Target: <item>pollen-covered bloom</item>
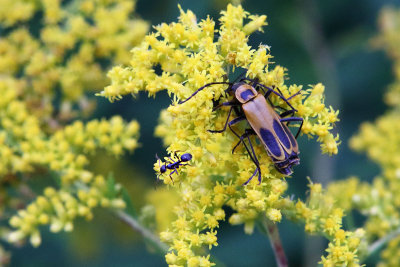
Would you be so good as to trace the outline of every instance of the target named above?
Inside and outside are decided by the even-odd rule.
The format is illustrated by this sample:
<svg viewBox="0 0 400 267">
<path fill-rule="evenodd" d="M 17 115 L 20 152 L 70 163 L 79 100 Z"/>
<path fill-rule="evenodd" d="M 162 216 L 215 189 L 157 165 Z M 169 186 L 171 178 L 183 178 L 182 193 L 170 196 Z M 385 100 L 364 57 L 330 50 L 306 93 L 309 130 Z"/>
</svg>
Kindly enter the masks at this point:
<svg viewBox="0 0 400 267">
<path fill-rule="evenodd" d="M 10 225 L 15 228 L 8 237 L 9 242 L 16 242 L 28 237 L 33 246 L 38 246 L 41 241 L 39 229 L 40 225 L 50 225 L 51 231 L 56 232 L 63 230 L 72 232 L 74 219 L 79 216 L 91 219 L 93 215 L 91 210 L 99 206 L 117 209 L 125 208 L 125 204 L 121 197 L 119 185 L 109 182 L 102 175 L 98 175 L 88 170 L 89 156 L 102 148 L 112 155 L 119 156 L 126 151 L 133 151 L 137 146 L 139 126 L 135 120 L 127 123 L 117 116 L 108 120 L 91 120 L 85 124 L 78 121 L 50 135 L 40 128 L 40 119 L 30 113 L 25 102 L 18 99 L 17 92 L 21 82 L 10 78 L 0 78 L 0 90 L 2 94 L 0 101 L 0 155 L 2 159 L 0 163 L 0 177 L 7 180 L 16 191 L 27 179 L 33 179 L 46 175 L 50 176 L 58 182 L 58 188 L 52 187 L 47 187 L 42 195 L 38 196 L 24 209 L 18 210 L 17 214 L 10 219 Z M 1 186 L 2 201 L 2 208 L 13 209 L 13 191 Z M 25 192 L 31 190 L 26 186 Z"/>
<path fill-rule="evenodd" d="M 171 179 L 168 171 L 159 177 L 167 184 L 175 188 L 180 196 L 179 204 L 175 207 L 176 218 L 167 231 L 161 232 L 161 239 L 170 245 L 171 250 L 166 256 L 167 263 L 172 266 L 211 266 L 209 256 L 203 256 L 200 248 L 217 246 L 217 231 L 220 221 L 227 219 L 232 224 L 244 224 L 245 233 L 252 233 L 257 219 L 265 217 L 274 222 L 279 222 L 282 217 L 281 211 L 287 200 L 282 197 L 288 187 L 283 175 L 278 172 L 262 145 L 256 141 L 257 137 L 251 137 L 255 153 L 261 166 L 262 181 L 259 185 L 256 177 L 246 186 L 242 186 L 255 171 L 255 165 L 241 143 L 232 155 L 232 148 L 240 141 L 229 129 L 221 133 L 212 133 L 207 130 L 219 130 L 223 128 L 227 119 L 229 107 L 213 110 L 217 101 L 221 103 L 233 99 L 225 93 L 228 85 L 218 84 L 207 87 L 182 105 L 177 102 L 187 99 L 199 88 L 209 83 L 226 81 L 228 76 L 230 82 L 244 71 L 247 78 L 256 79 L 265 86 L 279 89 L 286 98 L 298 93 L 289 101 L 297 111 L 294 115 L 305 119 L 301 134 L 316 138 L 321 144 L 322 151 L 329 154 L 337 154 L 338 137 L 330 133 L 334 123 L 338 121 L 338 112 L 324 105 L 324 85 L 318 84 L 304 88 L 300 85 L 288 84 L 287 70 L 283 67 L 273 64 L 269 46 L 262 44 L 255 48 L 248 44 L 249 35 L 256 31 L 261 31 L 266 22 L 266 16 L 251 15 L 240 6 L 228 5 L 227 9 L 221 12 L 220 27 L 216 29 L 214 20 L 209 17 L 199 20 L 193 12 L 180 10 L 178 22 L 155 26 L 155 32 L 148 35 L 140 45 L 132 49 L 130 65 L 126 67 L 116 66 L 108 74 L 112 83 L 99 94 L 113 101 L 117 100 L 128 94 L 136 94 L 140 91 L 145 91 L 151 96 L 162 90 L 166 90 L 173 100 L 172 104 L 160 114 L 160 122 L 156 129 L 156 135 L 162 138 L 171 156 L 176 150 L 180 153 L 190 153 L 193 157 L 189 166 L 180 166 L 178 175 L 173 174 Z M 273 104 L 280 107 L 279 113 L 289 106 L 275 94 L 269 98 Z M 236 212 L 228 219 L 223 208 L 224 204 L 230 206 Z M 233 127 L 241 134 L 248 125 L 244 122 Z M 159 163 L 155 162 L 154 169 L 159 172 Z"/>
<path fill-rule="evenodd" d="M 400 186 L 400 140 L 399 129 L 400 113 L 396 110 L 391 110 L 386 114 L 377 119 L 374 123 L 365 123 L 362 125 L 359 133 L 351 139 L 350 145 L 354 150 L 365 152 L 371 160 L 377 163 L 381 170 L 380 174 L 374 178 L 372 184 L 364 183 L 357 186 L 357 190 L 352 197 L 352 208 L 358 210 L 366 217 L 364 224 L 368 243 L 372 243 L 391 235 L 396 236 L 400 230 L 400 198 L 399 194 Z M 399 242 L 394 240 L 389 245 L 382 253 L 381 266 L 389 266 L 393 259 L 399 259 L 394 253 L 392 257 L 387 256 L 396 249 L 399 250 Z M 332 197 L 339 197 L 338 192 Z"/>
<path fill-rule="evenodd" d="M 121 197 L 121 186 L 99 174 L 89 171 L 90 156 L 102 150 L 117 157 L 137 147 L 139 126 L 136 121 L 126 122 L 120 117 L 116 116 L 108 120 L 91 120 L 85 123 L 77 120 L 69 124 L 72 119 L 82 116 L 90 115 L 94 107 L 93 92 L 91 99 L 87 94 L 106 85 L 105 71 L 113 64 L 128 64 L 129 49 L 142 41 L 148 29 L 148 23 L 134 17 L 135 1 L 127 0 L 112 0 L 106 1 L 88 0 L 78 1 L 40 0 L 36 1 L 14 0 L 1 1 L 0 8 L 0 168 L 0 221 L 10 221 L 12 230 L 4 226 L 5 230 L 0 233 L 0 239 L 19 243 L 28 238 L 33 246 L 38 246 L 41 241 L 39 228 L 43 225 L 49 225 L 52 232 L 73 231 L 73 222 L 77 217 L 92 218 L 92 209 L 96 207 L 106 207 L 110 209 L 124 209 L 125 203 Z M 41 178 L 47 188 L 36 193 L 34 183 Z"/>
<path fill-rule="evenodd" d="M 380 173 L 369 183 L 360 181 L 356 176 L 329 184 L 323 197 L 326 201 L 330 199 L 333 207 L 342 210 L 343 218 L 349 222 L 352 222 L 352 214 L 356 211 L 364 217 L 361 225 L 356 225 L 363 228 L 363 236 L 359 240 L 358 252 L 359 258 L 364 259 L 388 243 L 381 253 L 381 258 L 378 266 L 398 266 L 400 245 L 398 236 L 400 232 L 400 198 L 399 194 L 400 188 L 400 115 L 399 111 L 400 103 L 400 49 L 400 10 L 387 7 L 382 10 L 379 18 L 380 34 L 373 39 L 373 44 L 378 47 L 383 48 L 394 61 L 395 80 L 389 87 L 384 99 L 391 108 L 382 116 L 372 122 L 366 122 L 362 124 L 358 133 L 350 139 L 350 147 L 359 152 L 363 152 L 380 167 Z M 343 250 L 331 249 L 330 256 L 334 251 L 339 252 Z M 326 263 L 329 258 L 323 259 Z"/>
<path fill-rule="evenodd" d="M 34 1 L 14 0 L 1 2 L 0 15 L 0 27 L 3 31 L 0 40 L 0 76 L 9 75 L 19 79 L 21 83 L 17 92 L 19 98 L 25 101 L 30 112 L 40 116 L 43 122 L 48 124 L 53 129 L 58 128 L 56 123 L 60 124 L 80 115 L 77 111 L 82 111 L 83 115 L 90 114 L 94 107 L 94 102 L 87 96 L 87 92 L 94 92 L 104 87 L 108 83 L 104 72 L 113 64 L 128 64 L 129 48 L 141 42 L 148 29 L 148 24 L 140 19 L 132 18 L 136 1 L 124 0 L 98 1 L 94 0 L 75 1 L 43 0 Z M 29 30 L 28 25 L 34 25 L 34 32 Z M 53 107 L 53 103 L 57 103 L 57 108 Z"/>
<path fill-rule="evenodd" d="M 335 199 L 339 199 L 339 195 L 332 196 L 329 191 L 322 188 L 321 184 L 309 183 L 309 196 L 306 202 L 298 200 L 293 207 L 289 206 L 286 210 L 290 219 L 304 221 L 306 232 L 310 234 L 319 234 L 325 236 L 329 241 L 328 248 L 326 249 L 327 255 L 323 255 L 320 263 L 324 266 L 360 266 L 358 253 L 361 241 L 364 240 L 365 231 L 361 228 L 354 231 L 345 230 L 342 224 L 345 216 L 345 210 L 340 204 L 349 207 L 344 204 L 348 202 L 348 196 L 355 192 L 354 187 L 340 187 L 344 199 L 342 203 L 337 204 Z"/>
</svg>

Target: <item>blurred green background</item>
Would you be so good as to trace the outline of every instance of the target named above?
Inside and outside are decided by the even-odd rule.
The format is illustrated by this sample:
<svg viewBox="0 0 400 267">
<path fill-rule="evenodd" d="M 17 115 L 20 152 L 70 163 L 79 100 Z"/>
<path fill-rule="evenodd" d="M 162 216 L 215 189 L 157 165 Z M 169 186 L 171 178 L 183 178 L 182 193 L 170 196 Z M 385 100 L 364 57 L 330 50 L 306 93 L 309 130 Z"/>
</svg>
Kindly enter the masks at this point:
<svg viewBox="0 0 400 267">
<path fill-rule="evenodd" d="M 390 61 L 382 51 L 372 49 L 370 39 L 378 33 L 377 20 L 380 9 L 386 5 L 400 6 L 400 1 L 388 0 L 280 1 L 276 0 L 265 1 L 247 0 L 242 3 L 243 7 L 252 14 L 267 14 L 269 26 L 265 27 L 264 33 L 255 33 L 249 41 L 255 47 L 261 43 L 269 45 L 275 62 L 288 69 L 289 83 L 308 85 L 321 82 L 326 85 L 327 103 L 340 110 L 340 120 L 335 130 L 340 133 L 342 143 L 339 148 L 339 154 L 331 158 L 320 155 L 319 146 L 313 141 L 304 136 L 300 137 L 301 165 L 296 167 L 293 178 L 289 180 L 289 193 L 304 199 L 307 188 L 307 177 L 325 184 L 331 179 L 341 179 L 355 174 L 364 180 L 371 180 L 378 172 L 378 168 L 363 155 L 356 154 L 348 149 L 348 139 L 357 132 L 360 123 L 373 120 L 386 111 L 383 101 L 383 94 L 387 86 L 393 79 Z M 108 213 L 103 211 L 97 211 L 92 222 L 80 221 L 72 234 L 53 234 L 44 229 L 43 244 L 37 250 L 28 245 L 22 248 L 12 248 L 12 266 L 166 266 L 163 257 L 148 252 L 140 236 Z M 99 97 L 97 109 L 93 117 L 110 117 L 118 113 L 128 120 L 137 119 L 141 126 L 141 146 L 133 155 L 116 161 L 100 155 L 97 161 L 102 163 L 92 167 L 107 172 L 112 169 L 117 180 L 127 186 L 138 209 L 145 204 L 143 189 L 155 190 L 155 175 L 152 169 L 155 153 L 165 154 L 161 141 L 154 137 L 154 129 L 161 109 L 166 108 L 170 101 L 165 93 L 160 93 L 156 99 L 149 98 L 143 93 L 135 99 L 128 97 L 113 104 Z M 245 235 L 241 226 L 230 226 L 223 222 L 218 233 L 219 245 L 211 253 L 228 266 L 276 266 L 268 240 L 256 232 L 251 236 Z M 217 20 L 220 11 L 226 7 L 227 1 L 210 0 L 204 1 L 138 0 L 136 12 L 152 25 L 176 21 L 179 14 L 177 6 L 179 2 L 184 10 L 191 9 L 200 21 L 208 15 Z M 326 244 L 322 239 L 306 237 L 303 232 L 303 227 L 284 220 L 280 227 L 283 244 L 289 259 L 290 266 L 316 266 Z M 366 265 L 371 266 L 375 263 L 373 257 Z"/>
</svg>

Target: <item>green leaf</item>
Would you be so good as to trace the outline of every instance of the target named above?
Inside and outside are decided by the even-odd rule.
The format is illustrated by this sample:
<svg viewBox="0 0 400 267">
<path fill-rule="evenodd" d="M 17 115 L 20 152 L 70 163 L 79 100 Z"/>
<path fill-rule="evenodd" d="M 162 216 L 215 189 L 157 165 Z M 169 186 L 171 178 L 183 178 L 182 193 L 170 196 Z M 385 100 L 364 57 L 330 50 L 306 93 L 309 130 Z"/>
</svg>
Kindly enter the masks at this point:
<svg viewBox="0 0 400 267">
<path fill-rule="evenodd" d="M 213 182 L 223 182 L 225 178 L 224 176 L 218 175 L 211 175 L 210 177 Z"/>
<path fill-rule="evenodd" d="M 133 217 L 137 219 L 138 218 L 138 214 L 132 202 L 131 198 L 128 193 L 126 189 L 124 188 L 122 188 L 122 197 L 125 203 L 126 203 L 126 207 L 125 211 Z"/>
<path fill-rule="evenodd" d="M 107 187 L 107 192 L 106 194 L 107 198 L 111 199 L 115 198 L 117 194 L 115 186 L 115 181 L 113 173 L 109 173 L 109 174 L 106 181 Z"/>
</svg>

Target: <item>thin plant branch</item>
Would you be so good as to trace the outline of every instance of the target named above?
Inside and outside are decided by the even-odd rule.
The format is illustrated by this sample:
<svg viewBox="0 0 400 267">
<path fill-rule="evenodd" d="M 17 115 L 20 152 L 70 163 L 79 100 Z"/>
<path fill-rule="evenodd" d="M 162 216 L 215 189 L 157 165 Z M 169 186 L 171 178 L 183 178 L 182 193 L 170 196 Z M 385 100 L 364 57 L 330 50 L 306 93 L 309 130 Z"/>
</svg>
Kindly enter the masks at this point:
<svg viewBox="0 0 400 267">
<path fill-rule="evenodd" d="M 400 235 L 400 227 L 398 228 L 387 235 L 378 240 L 371 244 L 368 248 L 368 252 L 367 257 L 373 254 L 384 246 L 384 245 Z"/>
<path fill-rule="evenodd" d="M 160 241 L 159 238 L 146 228 L 140 224 L 137 220 L 128 214 L 123 211 L 119 210 L 114 212 L 116 216 L 124 222 L 129 226 L 135 231 L 142 235 L 145 239 L 149 241 L 154 245 L 160 250 L 160 252 L 166 253 L 168 250 L 168 246 Z"/>
<path fill-rule="evenodd" d="M 168 246 L 160 241 L 160 239 L 149 230 L 143 226 L 133 217 L 127 213 L 121 210 L 113 210 L 113 213 L 120 219 L 133 229 L 133 230 L 137 232 L 143 236 L 145 240 L 147 240 L 157 248 L 160 252 L 161 253 L 165 254 L 168 250 Z M 82 183 L 76 183 L 77 188 L 82 188 L 88 190 L 88 187 Z"/>
<path fill-rule="evenodd" d="M 285 254 L 280 238 L 279 231 L 277 225 L 266 218 L 262 218 L 262 225 L 261 227 L 263 228 L 264 232 L 266 232 L 269 238 L 271 246 L 273 250 L 277 264 L 278 267 L 288 267 L 288 261 Z"/>
</svg>

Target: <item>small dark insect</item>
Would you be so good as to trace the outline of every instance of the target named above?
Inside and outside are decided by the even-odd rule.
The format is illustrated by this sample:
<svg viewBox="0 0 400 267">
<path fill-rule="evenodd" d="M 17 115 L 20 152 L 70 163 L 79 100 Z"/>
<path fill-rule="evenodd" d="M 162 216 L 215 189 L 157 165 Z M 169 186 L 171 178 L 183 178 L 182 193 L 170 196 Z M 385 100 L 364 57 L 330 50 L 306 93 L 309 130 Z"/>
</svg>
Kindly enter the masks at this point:
<svg viewBox="0 0 400 267">
<path fill-rule="evenodd" d="M 157 177 L 157 178 L 168 170 L 172 170 L 171 171 L 169 175 L 172 181 L 173 181 L 172 176 L 173 173 L 178 173 L 178 169 L 180 166 L 184 166 L 189 165 L 187 162 L 191 160 L 193 156 L 189 153 L 185 153 L 180 156 L 180 158 L 177 154 L 177 151 L 175 151 L 173 157 L 169 157 L 163 165 L 161 165 L 161 161 L 157 154 L 156 155 L 157 160 L 159 164 L 160 169 L 160 173 Z"/>
<path fill-rule="evenodd" d="M 213 133 L 220 133 L 225 131 L 227 126 L 240 140 L 233 149 L 232 154 L 241 142 L 246 149 L 251 159 L 257 167 L 253 175 L 243 185 L 247 185 L 258 172 L 258 180 L 261 184 L 261 170 L 249 136 L 253 135 L 257 135 L 264 146 L 268 155 L 271 157 L 277 170 L 281 173 L 287 175 L 292 174 L 292 166 L 300 164 L 298 145 L 296 139 L 300 131 L 303 124 L 303 118 L 293 116 L 297 110 L 290 104 L 289 100 L 301 92 L 300 91 L 288 98 L 284 97 L 281 91 L 276 87 L 277 91 L 260 83 L 255 79 L 243 78 L 236 82 L 215 82 L 207 84 L 197 90 L 187 99 L 178 103 L 181 104 L 186 102 L 206 87 L 216 84 L 226 84 L 230 86 L 224 91 L 235 97 L 231 101 L 222 103 L 214 107 L 214 111 L 224 106 L 231 106 L 223 130 L 208 130 Z M 231 126 L 246 119 L 252 128 L 245 129 L 245 133 L 241 135 L 234 131 Z M 278 106 L 274 106 L 269 98 L 272 92 L 281 98 L 290 108 L 289 110 Z M 295 138 L 287 126 L 291 122 L 299 122 L 301 123 Z M 229 122 L 229 120 L 233 109 L 238 116 Z M 281 114 L 277 114 L 276 108 L 284 110 Z M 250 150 L 243 139 L 247 139 L 250 146 Z M 259 93 L 256 89 L 261 89 L 264 94 Z M 291 117 L 283 118 L 290 115 Z"/>
</svg>

